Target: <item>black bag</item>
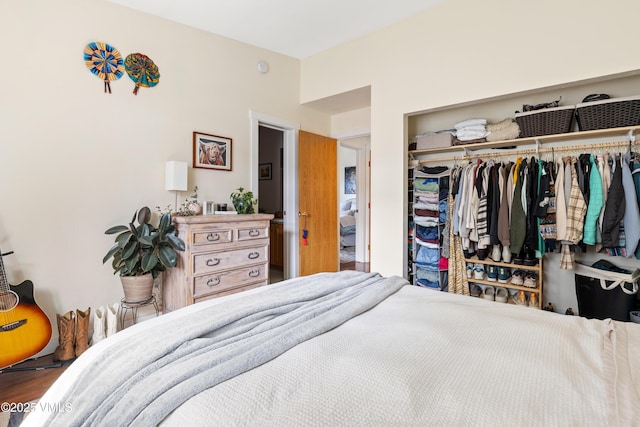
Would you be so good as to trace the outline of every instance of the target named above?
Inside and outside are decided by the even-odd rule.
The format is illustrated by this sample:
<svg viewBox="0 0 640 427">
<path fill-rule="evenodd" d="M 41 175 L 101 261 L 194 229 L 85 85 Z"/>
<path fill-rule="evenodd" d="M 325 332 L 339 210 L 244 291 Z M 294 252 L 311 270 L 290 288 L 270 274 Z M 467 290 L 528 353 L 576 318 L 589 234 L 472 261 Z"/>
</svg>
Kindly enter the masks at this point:
<svg viewBox="0 0 640 427">
<path fill-rule="evenodd" d="M 610 318 L 614 320 L 625 321 L 630 321 L 630 312 L 637 308 L 638 300 L 637 301 L 640 278 L 640 270 L 636 269 L 632 272 L 620 268 L 605 260 L 599 260 L 590 267 L 579 263 L 575 263 L 575 285 L 579 315 L 583 317 L 602 319 Z"/>
</svg>

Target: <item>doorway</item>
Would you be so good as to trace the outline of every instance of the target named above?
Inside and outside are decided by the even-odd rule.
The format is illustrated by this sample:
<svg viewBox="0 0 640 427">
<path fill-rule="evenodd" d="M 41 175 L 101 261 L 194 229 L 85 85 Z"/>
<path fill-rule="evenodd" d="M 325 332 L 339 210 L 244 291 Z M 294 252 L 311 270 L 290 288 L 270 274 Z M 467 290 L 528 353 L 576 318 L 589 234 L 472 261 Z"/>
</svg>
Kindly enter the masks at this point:
<svg viewBox="0 0 640 427">
<path fill-rule="evenodd" d="M 339 154 L 338 158 L 339 162 L 339 225 L 340 243 L 339 247 L 340 265 L 340 270 L 346 270 L 369 271 L 369 230 L 370 216 L 369 202 L 370 164 L 369 160 L 370 150 L 370 135 L 366 135 L 340 140 Z"/>
<path fill-rule="evenodd" d="M 260 131 L 266 132 L 265 129 L 276 132 L 274 138 L 282 138 L 282 151 L 278 150 L 278 159 L 271 162 L 271 174 L 273 182 L 274 162 L 282 165 L 279 185 L 281 201 L 276 204 L 281 206 L 282 217 L 275 232 L 281 232 L 281 236 L 275 236 L 275 242 L 282 242 L 282 263 L 281 272 L 275 269 L 273 278 L 270 273 L 270 282 L 289 279 L 298 276 L 298 265 L 299 259 L 297 242 L 298 216 L 297 196 L 298 188 L 295 176 L 297 168 L 297 142 L 299 125 L 294 123 L 257 112 L 251 110 L 250 114 L 251 134 L 251 186 L 258 199 L 258 209 L 263 210 L 263 203 L 270 203 L 266 206 L 272 206 L 268 196 L 263 199 L 260 190 L 260 181 L 269 181 L 259 179 L 265 170 L 260 168 L 260 164 L 270 162 L 260 160 Z"/>
<path fill-rule="evenodd" d="M 284 131 L 276 128 L 259 125 L 259 154 L 258 175 L 259 213 L 265 213 L 275 215 L 270 225 L 270 253 L 269 280 L 271 284 L 284 280 L 284 245 L 283 172 Z"/>
</svg>

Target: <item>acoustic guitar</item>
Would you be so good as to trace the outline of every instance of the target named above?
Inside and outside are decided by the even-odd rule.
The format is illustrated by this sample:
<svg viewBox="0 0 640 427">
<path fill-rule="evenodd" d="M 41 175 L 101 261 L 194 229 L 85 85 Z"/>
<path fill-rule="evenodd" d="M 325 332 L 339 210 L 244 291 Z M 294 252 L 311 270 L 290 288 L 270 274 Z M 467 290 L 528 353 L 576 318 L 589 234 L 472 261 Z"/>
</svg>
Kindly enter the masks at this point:
<svg viewBox="0 0 640 427">
<path fill-rule="evenodd" d="M 8 282 L 2 257 L 14 252 L 9 252 L 0 255 L 0 370 L 4 368 L 25 360 L 40 352 L 48 343 L 52 334 L 52 329 L 49 319 L 36 303 L 33 294 L 34 287 L 32 281 L 26 280 L 16 286 L 10 285 Z"/>
</svg>

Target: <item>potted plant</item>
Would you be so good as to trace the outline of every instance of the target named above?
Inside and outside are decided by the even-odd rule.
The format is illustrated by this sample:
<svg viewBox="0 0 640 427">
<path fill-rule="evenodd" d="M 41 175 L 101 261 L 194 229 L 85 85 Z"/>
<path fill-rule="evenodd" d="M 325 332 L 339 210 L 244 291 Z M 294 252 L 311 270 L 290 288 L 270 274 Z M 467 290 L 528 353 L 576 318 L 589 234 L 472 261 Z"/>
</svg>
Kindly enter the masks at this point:
<svg viewBox="0 0 640 427">
<path fill-rule="evenodd" d="M 108 235 L 117 234 L 114 245 L 103 258 L 103 264 L 111 258 L 114 274 L 119 273 L 127 302 L 142 302 L 151 298 L 154 280 L 160 272 L 177 265 L 177 251 L 185 250 L 185 244 L 177 235 L 177 231 L 171 220 L 171 216 L 168 212 L 161 214 L 158 225 L 151 224 L 151 210 L 145 206 L 133 215 L 131 222 L 127 225 L 119 225 L 112 227 L 104 232 Z M 138 225 L 134 224 L 137 218 Z"/>
<path fill-rule="evenodd" d="M 251 214 L 255 213 L 254 206 L 257 204 L 258 200 L 254 198 L 252 191 L 245 191 L 243 187 L 239 187 L 236 191 L 232 192 L 230 196 L 235 209 L 239 214 Z"/>
</svg>

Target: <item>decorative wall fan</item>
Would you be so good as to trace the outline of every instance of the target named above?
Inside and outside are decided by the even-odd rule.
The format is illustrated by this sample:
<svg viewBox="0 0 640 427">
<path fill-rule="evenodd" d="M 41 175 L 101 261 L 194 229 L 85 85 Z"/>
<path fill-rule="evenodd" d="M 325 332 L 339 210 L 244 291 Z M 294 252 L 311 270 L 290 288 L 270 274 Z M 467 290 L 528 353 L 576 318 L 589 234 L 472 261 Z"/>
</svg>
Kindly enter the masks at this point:
<svg viewBox="0 0 640 427">
<path fill-rule="evenodd" d="M 145 87 L 152 87 L 157 85 L 160 77 L 159 70 L 155 63 L 146 55 L 139 53 L 133 53 L 126 56 L 124 63 L 126 71 L 129 77 L 134 81 L 135 85 L 133 92 L 136 96 L 140 86 Z"/>
<path fill-rule="evenodd" d="M 120 78 L 124 73 L 125 69 L 123 60 L 119 51 L 105 42 L 91 42 L 84 48 L 84 60 L 87 67 L 92 73 L 100 78 L 104 81 L 104 93 L 111 93 L 110 81 L 114 81 Z"/>
</svg>

